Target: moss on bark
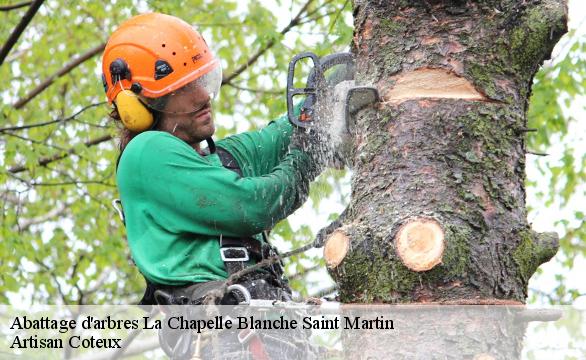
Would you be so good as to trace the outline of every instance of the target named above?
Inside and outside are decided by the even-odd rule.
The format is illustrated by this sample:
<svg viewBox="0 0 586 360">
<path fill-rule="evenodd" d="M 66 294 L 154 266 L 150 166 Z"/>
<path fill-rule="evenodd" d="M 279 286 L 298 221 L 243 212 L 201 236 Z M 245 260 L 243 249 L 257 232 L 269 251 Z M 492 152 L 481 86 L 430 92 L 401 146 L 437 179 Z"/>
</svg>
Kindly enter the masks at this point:
<svg viewBox="0 0 586 360">
<path fill-rule="evenodd" d="M 558 241 L 558 235 L 555 233 L 537 233 L 531 230 L 525 230 L 519 233 L 521 241 L 512 254 L 514 260 L 518 267 L 520 276 L 527 281 L 536 271 L 541 264 L 550 260 L 557 252 L 559 246 Z"/>
<path fill-rule="evenodd" d="M 471 82 L 487 101 L 472 101 L 463 99 L 419 98 L 383 102 L 377 111 L 370 110 L 360 113 L 353 128 L 356 146 L 352 187 L 352 198 L 349 210 L 340 225 L 352 227 L 350 249 L 344 260 L 332 273 L 340 288 L 340 299 L 345 302 L 382 302 L 439 301 L 449 299 L 487 297 L 523 301 L 526 297 L 528 281 L 539 265 L 555 254 L 557 243 L 552 235 L 538 235 L 529 230 L 526 217 L 524 180 L 525 150 L 522 128 L 526 126 L 525 112 L 531 81 L 535 71 L 565 30 L 565 0 L 522 2 L 511 0 L 467 2 L 464 11 L 454 11 L 450 2 L 391 1 L 358 1 L 354 3 L 356 26 L 353 49 L 357 56 L 357 80 L 365 84 L 376 84 L 383 95 L 394 88 L 398 72 L 412 72 L 421 69 L 444 69 Z M 413 272 L 402 264 L 394 249 L 393 236 L 403 222 L 412 217 L 435 217 L 445 230 L 445 251 L 441 262 L 429 271 Z"/>
</svg>

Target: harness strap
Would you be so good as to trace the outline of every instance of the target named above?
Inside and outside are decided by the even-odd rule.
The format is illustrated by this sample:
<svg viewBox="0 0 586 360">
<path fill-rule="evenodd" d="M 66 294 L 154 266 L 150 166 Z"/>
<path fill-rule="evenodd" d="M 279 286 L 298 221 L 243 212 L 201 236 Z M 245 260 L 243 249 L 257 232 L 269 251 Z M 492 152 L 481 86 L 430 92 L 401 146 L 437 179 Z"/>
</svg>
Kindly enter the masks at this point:
<svg viewBox="0 0 586 360">
<path fill-rule="evenodd" d="M 221 236 L 219 240 L 221 257 L 224 262 L 227 272 L 231 275 L 244 269 L 248 261 L 252 259 L 258 262 L 265 258 L 266 255 L 263 249 L 261 242 L 253 238 L 245 238 L 225 237 Z"/>
<path fill-rule="evenodd" d="M 218 156 L 223 166 L 224 167 L 230 170 L 235 172 L 240 176 L 242 177 L 243 175 L 242 171 L 239 165 L 234 157 L 227 151 L 222 148 L 216 148 L 216 153 Z"/>
<path fill-rule="evenodd" d="M 220 250 L 222 258 L 229 276 L 244 269 L 251 258 L 258 262 L 270 255 L 271 249 L 262 247 L 269 247 L 268 242 L 264 244 L 253 238 L 244 238 L 226 237 L 220 236 Z M 242 170 L 233 155 L 221 147 L 214 147 L 214 149 L 224 167 L 236 173 L 242 177 L 243 175 Z M 266 241 L 266 234 L 262 233 Z"/>
</svg>

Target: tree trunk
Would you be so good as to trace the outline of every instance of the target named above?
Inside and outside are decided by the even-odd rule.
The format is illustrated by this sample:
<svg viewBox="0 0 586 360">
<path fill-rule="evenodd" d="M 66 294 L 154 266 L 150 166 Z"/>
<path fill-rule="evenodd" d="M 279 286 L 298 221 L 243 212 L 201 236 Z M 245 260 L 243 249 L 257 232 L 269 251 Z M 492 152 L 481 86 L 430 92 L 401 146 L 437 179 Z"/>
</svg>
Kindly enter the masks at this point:
<svg viewBox="0 0 586 360">
<path fill-rule="evenodd" d="M 360 111 L 352 130 L 354 138 L 352 200 L 340 219 L 325 231 L 325 256 L 331 273 L 339 286 L 341 302 L 462 302 L 490 302 L 492 298 L 524 302 L 527 296 L 527 282 L 539 266 L 557 253 L 558 239 L 555 233 L 538 234 L 528 225 L 525 201 L 525 149 L 526 113 L 533 76 L 566 29 L 566 0 L 478 0 L 474 1 L 408 0 L 355 0 L 353 5 L 355 22 L 353 50 L 357 57 L 357 79 L 364 84 L 375 84 L 383 98 L 378 108 Z"/>
</svg>

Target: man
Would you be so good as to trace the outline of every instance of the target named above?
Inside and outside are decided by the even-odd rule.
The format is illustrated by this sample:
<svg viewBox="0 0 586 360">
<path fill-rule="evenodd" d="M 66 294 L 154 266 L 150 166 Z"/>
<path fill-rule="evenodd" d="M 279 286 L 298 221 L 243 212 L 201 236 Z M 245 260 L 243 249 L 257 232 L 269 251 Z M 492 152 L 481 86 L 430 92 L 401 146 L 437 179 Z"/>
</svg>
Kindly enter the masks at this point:
<svg viewBox="0 0 586 360">
<path fill-rule="evenodd" d="M 235 135 L 214 143 L 212 136 L 215 131 L 211 102 L 219 90 L 222 78 L 220 65 L 199 33 L 181 19 L 161 14 L 147 14 L 137 16 L 125 22 L 111 35 L 103 55 L 103 83 L 109 101 L 114 107 L 113 116 L 123 122 L 117 179 L 132 258 L 147 281 L 148 287 L 142 302 L 199 303 L 209 291 L 220 286 L 228 276 L 274 253 L 263 233 L 299 207 L 306 197 L 309 184 L 321 171 L 321 166 L 310 151 L 304 151 L 310 142 L 306 133 L 294 129 L 285 116 L 273 122 L 262 130 Z M 238 281 L 256 298 L 288 300 L 291 292 L 283 279 L 280 265 L 263 269 Z M 223 299 L 223 303 L 240 302 L 245 295 L 240 287 Z M 203 140 L 208 143 L 207 150 L 200 147 Z"/>
</svg>

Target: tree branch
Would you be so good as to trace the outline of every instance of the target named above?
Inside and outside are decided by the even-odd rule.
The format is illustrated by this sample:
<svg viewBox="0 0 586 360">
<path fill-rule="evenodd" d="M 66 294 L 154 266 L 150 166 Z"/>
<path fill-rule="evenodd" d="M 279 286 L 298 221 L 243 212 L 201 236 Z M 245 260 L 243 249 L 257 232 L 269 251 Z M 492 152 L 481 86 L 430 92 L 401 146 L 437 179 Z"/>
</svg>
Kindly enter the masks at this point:
<svg viewBox="0 0 586 360">
<path fill-rule="evenodd" d="M 526 153 L 529 154 L 539 156 L 549 156 L 549 154 L 547 153 L 536 152 L 527 150 Z"/>
<path fill-rule="evenodd" d="M 310 294 L 309 297 L 316 298 L 321 298 L 327 295 L 329 295 L 333 293 L 338 290 L 337 286 L 335 285 L 321 290 L 313 294 Z"/>
<path fill-rule="evenodd" d="M 117 128 L 114 124 L 110 123 L 106 125 L 103 125 L 90 122 L 86 121 L 83 121 L 79 119 L 73 119 L 73 121 L 79 124 L 87 125 L 87 126 L 99 129 L 117 129 Z"/>
<path fill-rule="evenodd" d="M 86 255 L 87 254 L 83 253 L 77 258 L 77 260 L 73 266 L 72 269 L 70 277 L 73 280 L 77 274 L 78 269 L 81 262 L 85 259 Z M 79 305 L 84 305 L 85 293 L 84 293 L 79 285 L 79 277 L 78 280 L 74 282 L 74 288 L 78 291 L 79 295 L 77 303 Z"/>
<path fill-rule="evenodd" d="M 53 209 L 46 213 L 37 217 L 28 219 L 24 219 L 19 226 L 20 232 L 28 230 L 32 226 L 38 224 L 43 223 L 56 217 L 63 215 L 71 204 L 66 202 L 62 207 Z"/>
<path fill-rule="evenodd" d="M 318 264 L 311 267 L 307 268 L 306 268 L 302 271 L 296 273 L 290 276 L 288 276 L 289 281 L 297 280 L 301 280 L 304 277 L 309 273 L 316 270 L 323 268 L 325 266 L 322 264 Z"/>
<path fill-rule="evenodd" d="M 307 18 L 302 21 L 299 22 L 299 25 L 303 25 L 309 23 L 314 22 L 322 18 L 338 13 L 337 9 L 336 11 L 332 11 L 321 14 L 320 15 L 313 18 Z M 326 35 L 328 34 L 326 33 L 322 33 Z"/>
<path fill-rule="evenodd" d="M 62 300 L 64 305 L 68 305 L 70 303 L 62 289 L 57 277 L 53 270 L 48 266 L 41 260 L 35 257 L 34 259 L 36 263 L 42 267 L 47 272 L 48 272 L 51 277 L 56 284 L 56 288 Z"/>
<path fill-rule="evenodd" d="M 343 10 L 345 9 L 349 2 L 349 0 L 346 0 L 342 7 L 340 8 L 335 17 L 332 23 L 328 32 L 329 35 L 333 30 L 333 29 L 339 18 Z"/>
<path fill-rule="evenodd" d="M 6 189 L 1 196 L 4 201 L 10 203 L 10 205 L 15 206 L 20 206 L 20 203 L 21 201 L 19 196 L 11 195 L 10 192 L 17 192 L 14 190 Z"/>
<path fill-rule="evenodd" d="M 70 155 L 75 154 L 75 150 L 76 149 L 72 148 L 68 150 L 63 154 L 59 154 L 49 157 L 42 158 L 38 160 L 38 165 L 43 166 L 56 161 L 60 160 L 69 156 Z M 98 138 L 93 139 L 83 143 L 88 148 L 110 140 L 114 137 L 111 135 L 105 135 Z M 8 172 L 13 174 L 23 172 L 29 169 L 23 165 L 19 165 L 8 169 Z"/>
<path fill-rule="evenodd" d="M 534 128 L 527 128 L 523 127 L 516 130 L 520 133 L 534 132 L 537 132 L 538 130 Z"/>
<path fill-rule="evenodd" d="M 111 204 L 110 203 L 106 203 L 99 198 L 98 198 L 79 185 L 82 183 L 78 181 L 72 176 L 66 172 L 56 168 L 53 168 L 48 165 L 44 166 L 50 170 L 55 172 L 65 178 L 69 180 L 72 184 L 76 186 L 76 188 L 82 192 L 80 195 L 89 197 L 90 199 L 99 204 L 104 208 L 110 208 Z M 104 179 L 110 178 L 110 173 L 103 178 Z M 81 156 L 78 153 L 77 156 Z"/>
<path fill-rule="evenodd" d="M 256 62 L 259 58 L 263 54 L 275 45 L 275 40 L 270 40 L 264 47 L 260 49 L 243 64 L 229 75 L 223 78 L 222 85 L 229 83 L 243 72 L 250 66 Z M 285 28 L 280 31 L 280 35 L 284 35 L 290 31 L 294 27 L 298 25 L 300 21 L 302 16 L 306 11 L 309 6 L 314 0 L 308 0 L 305 4 L 296 15 Z"/>
<path fill-rule="evenodd" d="M 40 84 L 34 89 L 22 98 L 15 102 L 12 106 L 16 109 L 20 109 L 35 97 L 47 88 L 57 79 L 70 72 L 78 66 L 90 59 L 94 56 L 102 52 L 105 47 L 105 43 L 102 43 L 89 50 L 75 59 L 66 64 L 65 66 L 52 75 L 47 78 Z"/>
<path fill-rule="evenodd" d="M 75 180 L 75 181 L 53 182 L 46 183 L 40 182 L 41 183 L 34 182 L 28 183 L 33 187 L 40 187 L 61 186 L 75 185 L 76 186 L 82 184 L 87 184 L 102 185 L 108 187 L 112 187 L 112 188 L 116 187 L 114 184 L 106 182 L 105 180 L 100 181 L 98 180 L 78 180 L 80 181 Z"/>
<path fill-rule="evenodd" d="M 48 143 L 48 138 L 49 140 L 50 135 L 43 140 L 38 140 L 29 138 L 22 136 L 9 132 L 5 132 L 4 135 L 15 137 L 24 141 L 31 142 L 31 143 L 55 149 L 63 152 L 67 152 L 68 150 L 59 146 L 51 144 Z M 92 160 L 78 154 L 76 155 L 85 160 L 95 165 L 99 165 L 96 162 Z M 30 184 L 30 183 L 19 178 L 16 179 L 31 185 Z"/>
<path fill-rule="evenodd" d="M 9 63 L 14 61 L 18 59 L 27 53 L 32 48 L 28 47 L 30 48 L 26 48 L 16 51 L 12 52 L 9 56 L 6 57 L 5 62 L 5 63 Z"/>
<path fill-rule="evenodd" d="M 226 85 L 230 86 L 238 90 L 246 91 L 254 93 L 262 93 L 276 95 L 282 95 L 283 93 L 282 91 L 270 90 L 259 89 L 255 89 L 244 87 L 231 83 L 227 83 Z"/>
<path fill-rule="evenodd" d="M 27 125 L 7 127 L 3 128 L 0 128 L 0 134 L 8 131 L 15 131 L 45 126 L 57 123 L 64 123 L 73 120 L 80 114 L 88 109 L 102 105 L 106 103 L 106 101 L 101 101 L 103 102 L 94 103 L 86 106 L 74 114 L 68 117 L 64 118 L 57 119 L 44 122 Z"/>
<path fill-rule="evenodd" d="M 324 8 L 329 4 L 333 2 L 333 0 L 326 0 L 326 1 L 321 4 L 321 5 L 316 7 L 314 10 L 307 12 L 305 16 L 304 15 L 304 19 L 310 18 L 312 15 L 318 12 L 323 8 Z"/>
<path fill-rule="evenodd" d="M 16 43 L 24 30 L 30 22 L 44 1 L 45 0 L 34 0 L 29 8 L 19 23 L 15 28 L 10 36 L 0 51 L 0 66 L 3 64 L 6 57 L 12 48 Z"/>
<path fill-rule="evenodd" d="M 88 296 L 98 291 L 99 290 L 101 290 L 102 286 L 113 271 L 111 267 L 108 267 L 102 271 L 100 276 L 96 281 L 94 285 L 86 290 L 85 295 Z"/>
<path fill-rule="evenodd" d="M 50 144 L 49 144 L 45 141 L 38 140 L 19 135 L 9 132 L 5 132 L 4 135 L 14 137 L 19 139 L 25 141 L 35 144 L 45 146 L 61 151 L 67 151 L 66 149 L 56 145 Z"/>
<path fill-rule="evenodd" d="M 0 6 L 0 11 L 5 12 L 21 8 L 27 6 L 31 5 L 34 2 L 32 1 L 26 1 L 28 2 L 23 2 L 11 5 L 8 5 Z"/>
<path fill-rule="evenodd" d="M 44 166 L 49 170 L 53 171 L 65 178 L 69 179 L 69 181 L 52 182 L 43 182 L 29 181 L 9 172 L 6 174 L 10 177 L 28 186 L 27 191 L 35 187 L 67 186 L 73 185 L 79 189 L 83 190 L 79 185 L 86 184 L 92 184 L 101 185 L 107 187 L 115 188 L 117 186 L 107 181 L 111 178 L 112 173 L 110 172 L 104 175 L 101 180 L 84 180 L 78 179 L 73 177 L 67 173 L 59 169 L 50 167 L 48 164 Z M 95 165 L 99 165 L 97 163 L 78 154 L 75 155 Z M 88 192 L 87 196 L 91 196 Z M 4 194 L 8 195 L 7 193 Z"/>
</svg>

